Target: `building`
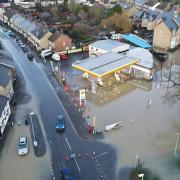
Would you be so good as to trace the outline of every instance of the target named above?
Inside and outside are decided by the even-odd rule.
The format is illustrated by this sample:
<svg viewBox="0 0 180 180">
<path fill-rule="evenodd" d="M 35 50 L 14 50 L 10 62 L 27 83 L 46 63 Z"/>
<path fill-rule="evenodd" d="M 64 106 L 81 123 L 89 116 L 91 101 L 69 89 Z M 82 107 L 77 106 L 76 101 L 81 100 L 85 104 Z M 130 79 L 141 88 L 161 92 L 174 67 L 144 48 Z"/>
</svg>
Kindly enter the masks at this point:
<svg viewBox="0 0 180 180">
<path fill-rule="evenodd" d="M 12 74 L 10 68 L 9 68 L 6 66 L 0 64 L 0 95 L 2 95 L 8 97 L 10 99 L 11 99 L 14 93 L 12 78 Z"/>
<path fill-rule="evenodd" d="M 129 73 L 134 75 L 135 77 L 139 78 L 143 78 L 149 80 L 151 80 L 153 77 L 153 67 L 154 69 L 153 57 L 152 53 L 147 49 L 144 49 L 150 47 L 149 44 L 146 43 L 140 39 L 139 38 L 137 42 L 137 37 L 136 39 L 136 43 L 140 45 L 140 47 L 134 48 L 129 48 L 129 44 L 121 43 L 116 41 L 110 40 L 106 40 L 96 41 L 96 42 L 89 45 L 89 56 L 92 57 L 94 55 L 98 57 L 103 55 L 104 62 L 107 59 L 112 60 L 111 56 L 112 56 L 112 57 L 116 55 L 114 54 L 119 54 L 119 58 L 121 56 L 126 57 L 130 57 L 135 60 L 138 60 L 138 62 L 129 66 L 131 68 L 126 68 L 124 69 L 122 68 L 121 72 Z M 109 55 L 110 52 L 114 53 L 109 56 Z M 95 58 L 93 59 L 98 61 L 98 58 Z M 130 39 L 133 40 L 135 40 L 134 39 Z M 139 48 L 142 47 L 144 48 Z"/>
<path fill-rule="evenodd" d="M 168 12 L 165 12 L 161 14 L 157 17 L 157 24 L 154 29 L 153 42 L 153 49 L 162 49 L 166 51 L 170 49 L 172 49 L 176 47 L 180 44 L 180 14 L 176 11 L 172 11 Z"/>
<path fill-rule="evenodd" d="M 129 50 L 129 44 L 122 43 L 114 40 L 100 40 L 98 41 L 97 41 L 89 45 L 89 56 L 91 57 L 95 56 L 99 56 L 108 52 L 121 52 Z"/>
<path fill-rule="evenodd" d="M 10 107 L 9 104 L 9 98 L 5 96 L 0 95 L 0 136 L 1 138 L 3 134 L 9 118 L 11 113 Z"/>
<path fill-rule="evenodd" d="M 54 51 L 58 52 L 65 51 L 71 49 L 72 45 L 72 39 L 68 36 L 64 34 L 58 33 L 60 32 L 56 32 L 50 36 L 49 39 L 49 45 Z"/>
<path fill-rule="evenodd" d="M 52 35 L 52 33 L 48 31 L 48 28 L 46 23 L 45 22 L 41 22 L 35 23 L 37 22 L 32 22 L 30 18 L 23 16 L 20 14 L 14 14 L 10 19 L 10 24 L 13 29 L 24 36 L 35 48 L 39 51 L 43 49 L 45 49 L 49 47 L 49 42 L 48 38 Z"/>
<path fill-rule="evenodd" d="M 32 36 L 31 34 L 31 41 L 34 46 L 35 44 L 36 49 L 39 51 L 43 49 L 47 49 L 49 46 L 49 38 L 52 34 L 52 33 L 46 30 L 43 30 L 42 28 L 38 28 L 32 31 L 31 32 Z"/>
</svg>

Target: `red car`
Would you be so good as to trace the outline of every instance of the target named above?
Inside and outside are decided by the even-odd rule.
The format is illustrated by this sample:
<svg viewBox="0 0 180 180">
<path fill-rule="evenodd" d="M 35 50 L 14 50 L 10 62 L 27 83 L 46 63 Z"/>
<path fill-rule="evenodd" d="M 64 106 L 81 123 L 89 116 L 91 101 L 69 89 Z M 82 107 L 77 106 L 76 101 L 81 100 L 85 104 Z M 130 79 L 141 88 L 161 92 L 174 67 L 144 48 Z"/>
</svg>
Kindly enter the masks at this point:
<svg viewBox="0 0 180 180">
<path fill-rule="evenodd" d="M 60 59 L 63 60 L 67 60 L 68 59 L 68 55 L 66 54 L 60 54 Z"/>
</svg>

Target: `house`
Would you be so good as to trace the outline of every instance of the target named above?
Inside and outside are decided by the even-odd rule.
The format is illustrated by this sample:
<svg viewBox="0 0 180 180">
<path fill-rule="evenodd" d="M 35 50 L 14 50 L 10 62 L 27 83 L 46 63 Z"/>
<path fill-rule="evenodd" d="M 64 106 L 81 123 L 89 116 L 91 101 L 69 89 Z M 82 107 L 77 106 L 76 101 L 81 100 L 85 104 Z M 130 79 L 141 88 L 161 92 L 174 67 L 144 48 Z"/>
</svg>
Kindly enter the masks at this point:
<svg viewBox="0 0 180 180">
<path fill-rule="evenodd" d="M 14 2 L 16 5 L 26 9 L 30 8 L 34 8 L 36 5 L 37 4 L 38 4 L 43 7 L 46 7 L 50 5 L 63 4 L 64 1 L 62 0 L 56 0 L 58 1 L 54 0 L 43 0 L 39 1 L 25 0 L 14 0 Z"/>
<path fill-rule="evenodd" d="M 49 45 L 53 50 L 57 52 L 64 51 L 71 49 L 72 43 L 72 39 L 68 36 L 64 34 L 58 33 L 60 32 L 56 32 L 50 36 L 49 39 Z"/>
<path fill-rule="evenodd" d="M 108 52 L 121 52 L 129 50 L 129 44 L 122 43 L 114 40 L 100 40 L 98 41 L 97 41 L 89 45 L 89 55 L 90 57 L 97 56 L 101 55 Z"/>
<path fill-rule="evenodd" d="M 11 112 L 9 104 L 9 98 L 5 96 L 0 95 L 0 136 L 1 138 L 3 134 L 9 118 L 11 114 Z"/>
<path fill-rule="evenodd" d="M 6 66 L 0 64 L 0 95 L 2 95 L 8 97 L 10 99 L 11 99 L 14 93 L 12 78 L 12 73 L 10 69 L 11 68 L 9 68 Z"/>
<path fill-rule="evenodd" d="M 176 11 L 168 11 L 170 12 L 165 12 L 161 14 L 157 17 L 157 24 L 154 29 L 153 42 L 153 49 L 162 49 L 166 51 L 169 49 L 172 49 L 176 47 L 180 44 L 180 14 Z"/>
<path fill-rule="evenodd" d="M 41 28 L 37 28 L 37 29 L 31 31 L 30 34 L 31 32 L 31 37 L 32 41 L 31 41 L 38 51 L 42 50 L 43 49 L 47 49 L 49 46 L 49 38 L 52 34 L 52 33 L 48 31 Z"/>
<path fill-rule="evenodd" d="M 48 25 L 44 22 L 40 22 L 36 23 L 37 22 L 33 22 L 27 17 L 23 16 L 20 14 L 14 14 L 11 18 L 10 20 L 11 26 L 14 30 L 21 34 L 30 42 L 35 46 L 38 51 L 44 49 L 48 48 L 49 44 L 49 40 L 48 39 L 52 34 L 52 33 L 48 31 L 47 26 Z"/>
<path fill-rule="evenodd" d="M 142 10 L 140 11 L 139 11 L 134 15 L 132 23 L 134 26 L 138 28 L 138 27 L 145 28 L 147 30 L 152 30 L 150 31 L 154 30 L 154 28 L 156 24 L 156 20 L 157 16 L 161 13 L 156 11 L 150 10 Z"/>
</svg>

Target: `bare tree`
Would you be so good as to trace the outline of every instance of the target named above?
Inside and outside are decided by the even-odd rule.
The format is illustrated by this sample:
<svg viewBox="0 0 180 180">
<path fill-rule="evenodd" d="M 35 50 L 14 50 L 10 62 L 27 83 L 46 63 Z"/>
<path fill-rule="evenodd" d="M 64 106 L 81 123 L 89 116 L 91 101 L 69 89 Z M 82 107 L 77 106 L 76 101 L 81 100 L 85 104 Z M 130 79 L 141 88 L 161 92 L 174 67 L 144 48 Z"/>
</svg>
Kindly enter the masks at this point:
<svg viewBox="0 0 180 180">
<path fill-rule="evenodd" d="M 168 90 L 163 98 L 166 100 L 164 101 L 168 101 L 174 104 L 175 102 L 180 101 L 180 67 L 178 66 L 172 66 L 169 71 L 168 74 L 166 71 L 165 75 L 164 75 L 168 82 L 168 87 L 167 85 Z"/>
</svg>

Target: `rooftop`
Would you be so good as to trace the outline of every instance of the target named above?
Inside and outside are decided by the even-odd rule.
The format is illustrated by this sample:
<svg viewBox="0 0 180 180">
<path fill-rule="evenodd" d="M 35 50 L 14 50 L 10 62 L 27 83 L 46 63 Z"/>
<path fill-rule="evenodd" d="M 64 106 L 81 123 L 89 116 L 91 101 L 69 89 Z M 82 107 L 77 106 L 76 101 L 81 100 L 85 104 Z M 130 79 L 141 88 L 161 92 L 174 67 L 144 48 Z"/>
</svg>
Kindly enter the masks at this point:
<svg viewBox="0 0 180 180">
<path fill-rule="evenodd" d="M 2 111 L 3 113 L 4 108 L 6 105 L 9 99 L 8 97 L 0 95 L 0 115 L 2 115 Z"/>
<path fill-rule="evenodd" d="M 137 59 L 140 61 L 137 64 L 139 65 L 150 69 L 153 68 L 154 63 L 153 62 L 153 56 L 151 52 L 149 50 L 137 47 L 136 48 L 130 49 L 127 53 L 127 55 L 130 57 L 134 57 L 132 58 Z"/>
<path fill-rule="evenodd" d="M 96 77 L 101 78 L 113 73 L 117 71 L 133 64 L 137 64 L 138 62 L 138 60 L 133 57 L 131 57 L 122 53 L 121 54 L 119 53 L 109 52 L 97 57 L 91 58 L 91 57 L 79 62 L 74 63 L 72 66 L 75 68 L 88 73 Z"/>
<path fill-rule="evenodd" d="M 123 33 L 122 38 L 136 45 L 137 46 L 147 49 L 147 48 L 151 48 L 151 45 L 149 44 L 143 39 L 135 35 L 131 34 L 124 34 Z"/>
<path fill-rule="evenodd" d="M 117 47 L 126 45 L 127 44 L 123 43 L 113 40 L 100 40 L 98 41 L 97 41 L 91 44 L 91 46 L 93 46 L 97 48 L 106 50 L 107 51 L 111 51 L 115 48 Z"/>
<path fill-rule="evenodd" d="M 10 71 L 8 67 L 1 65 L 0 66 L 0 86 L 6 87 L 8 84 L 11 78 L 9 74 Z"/>
</svg>

